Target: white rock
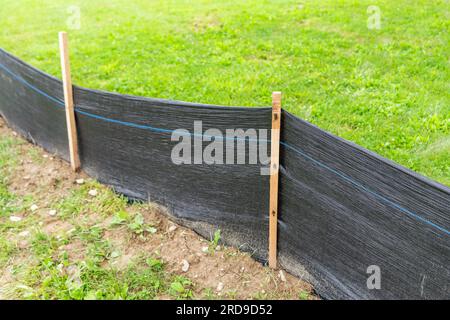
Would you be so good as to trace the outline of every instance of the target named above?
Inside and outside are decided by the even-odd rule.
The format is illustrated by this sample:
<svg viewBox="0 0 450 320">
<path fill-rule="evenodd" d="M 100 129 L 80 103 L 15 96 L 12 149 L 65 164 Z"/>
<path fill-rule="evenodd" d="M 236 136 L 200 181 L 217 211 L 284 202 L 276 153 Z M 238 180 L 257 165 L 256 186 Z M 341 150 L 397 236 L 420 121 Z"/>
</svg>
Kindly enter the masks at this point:
<svg viewBox="0 0 450 320">
<path fill-rule="evenodd" d="M 95 197 L 98 193 L 99 192 L 95 189 L 91 189 L 88 193 L 89 195 Z"/>
<path fill-rule="evenodd" d="M 224 286 L 225 285 L 221 282 L 219 282 L 216 290 L 219 292 L 223 290 Z"/>
<path fill-rule="evenodd" d="M 286 278 L 284 274 L 283 270 L 280 270 L 278 276 L 282 282 L 286 282 Z"/>
<path fill-rule="evenodd" d="M 18 222 L 22 220 L 22 217 L 16 216 L 10 216 L 10 221 L 14 222 Z"/>
<path fill-rule="evenodd" d="M 207 246 L 203 247 L 202 248 L 202 252 L 207 253 L 209 251 L 209 247 Z"/>
<path fill-rule="evenodd" d="M 217 247 L 216 245 L 216 250 L 219 251 L 221 250 L 221 248 L 219 244 Z"/>
<path fill-rule="evenodd" d="M 187 272 L 188 271 L 190 266 L 188 261 L 184 259 L 182 261 L 182 270 L 183 272 Z"/>
<path fill-rule="evenodd" d="M 33 204 L 30 208 L 30 210 L 34 212 L 35 211 L 39 208 L 38 207 L 36 204 Z"/>
<path fill-rule="evenodd" d="M 172 232 L 176 230 L 177 228 L 177 226 L 175 225 L 171 225 L 168 230 L 170 232 Z"/>
<path fill-rule="evenodd" d="M 49 156 L 46 154 L 43 155 L 44 158 L 48 158 Z"/>
<path fill-rule="evenodd" d="M 52 209 L 53 210 L 51 210 L 47 213 L 51 216 L 55 216 L 57 213 L 57 211 Z"/>
<path fill-rule="evenodd" d="M 84 183 L 84 179 L 80 178 L 81 179 L 76 179 L 76 183 L 81 185 L 82 184 Z"/>
<path fill-rule="evenodd" d="M 28 230 L 26 230 L 19 233 L 20 238 L 21 237 L 28 237 L 30 233 Z"/>
</svg>

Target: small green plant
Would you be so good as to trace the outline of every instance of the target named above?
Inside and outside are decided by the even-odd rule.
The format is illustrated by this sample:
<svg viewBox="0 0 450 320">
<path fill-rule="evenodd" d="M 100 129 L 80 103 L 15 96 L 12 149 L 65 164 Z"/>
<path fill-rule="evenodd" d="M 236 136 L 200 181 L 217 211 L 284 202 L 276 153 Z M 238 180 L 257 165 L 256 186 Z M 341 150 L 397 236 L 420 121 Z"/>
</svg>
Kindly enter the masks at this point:
<svg viewBox="0 0 450 320">
<path fill-rule="evenodd" d="M 172 296 L 178 299 L 188 299 L 193 297 L 193 293 L 191 288 L 193 284 L 190 280 L 182 276 L 177 276 L 170 285 L 169 292 Z"/>
<path fill-rule="evenodd" d="M 143 236 L 144 232 L 147 232 L 153 234 L 157 232 L 156 228 L 150 225 L 145 224 L 143 216 L 139 213 L 137 214 L 136 214 L 132 222 L 128 224 L 129 229 L 134 233 L 138 235 Z"/>
<path fill-rule="evenodd" d="M 130 220 L 130 215 L 125 210 L 121 210 L 117 212 L 116 212 L 111 220 L 110 225 L 111 226 L 123 225 L 124 224 Z"/>
<path fill-rule="evenodd" d="M 213 289 L 211 288 L 205 288 L 202 293 L 202 299 L 208 300 L 212 300 L 216 299 L 216 296 Z"/>
<path fill-rule="evenodd" d="M 231 290 L 227 292 L 226 295 L 228 299 L 236 299 L 238 292 L 235 290 Z"/>
<path fill-rule="evenodd" d="M 162 271 L 164 266 L 164 264 L 161 260 L 152 258 L 147 258 L 146 260 L 146 264 L 151 268 L 156 271 Z"/>
<path fill-rule="evenodd" d="M 267 300 L 268 298 L 268 293 L 263 290 L 258 292 L 254 295 L 254 299 L 259 300 Z"/>
<path fill-rule="evenodd" d="M 299 299 L 302 300 L 308 300 L 310 299 L 310 295 L 309 293 L 305 291 L 301 291 L 299 294 Z"/>
<path fill-rule="evenodd" d="M 218 245 L 221 238 L 221 230 L 219 229 L 217 229 L 214 234 L 213 239 L 211 240 L 209 245 L 208 248 L 209 253 L 213 254 Z"/>
</svg>

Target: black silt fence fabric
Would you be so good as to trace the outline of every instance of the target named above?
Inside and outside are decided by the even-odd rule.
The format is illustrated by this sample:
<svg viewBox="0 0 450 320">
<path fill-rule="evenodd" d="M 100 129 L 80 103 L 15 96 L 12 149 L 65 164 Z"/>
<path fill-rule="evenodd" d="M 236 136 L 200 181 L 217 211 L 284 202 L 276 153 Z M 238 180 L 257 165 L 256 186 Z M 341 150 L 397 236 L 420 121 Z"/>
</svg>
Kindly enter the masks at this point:
<svg viewBox="0 0 450 320">
<path fill-rule="evenodd" d="M 279 211 L 279 262 L 287 270 L 312 282 L 319 294 L 326 298 L 367 299 L 448 299 L 450 295 L 450 189 L 419 175 L 360 147 L 330 134 L 283 111 L 281 137 Z M 271 129 L 271 109 L 214 106 L 128 96 L 74 87 L 74 96 L 81 163 L 87 173 L 129 197 L 157 202 L 167 207 L 172 216 L 203 234 L 208 230 L 222 228 L 224 241 L 251 250 L 258 259 L 267 260 L 269 176 L 261 175 L 261 164 L 172 164 L 171 153 L 176 143 L 170 140 L 171 132 L 182 127 L 192 133 L 194 121 L 202 121 L 202 130 L 216 128 L 224 132 L 228 129 Z M 46 75 L 0 49 L 0 112 L 11 127 L 31 141 L 68 160 L 68 148 L 61 80 Z M 381 272 L 381 289 L 367 289 L 367 267 L 377 265 Z"/>
</svg>

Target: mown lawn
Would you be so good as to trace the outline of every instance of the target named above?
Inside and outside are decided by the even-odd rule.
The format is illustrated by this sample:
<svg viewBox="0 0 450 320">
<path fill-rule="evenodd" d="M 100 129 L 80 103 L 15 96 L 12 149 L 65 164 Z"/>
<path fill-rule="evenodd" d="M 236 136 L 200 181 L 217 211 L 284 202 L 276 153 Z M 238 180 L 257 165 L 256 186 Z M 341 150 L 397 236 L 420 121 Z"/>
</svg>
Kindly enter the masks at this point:
<svg viewBox="0 0 450 320">
<path fill-rule="evenodd" d="M 69 31 L 74 83 L 87 87 L 139 95 L 216 104 L 254 106 L 269 105 L 271 91 L 279 90 L 284 93 L 284 108 L 315 124 L 445 184 L 450 185 L 450 146 L 449 1 L 388 1 L 340 1 L 332 0 L 310 1 L 287 0 L 271 1 L 186 1 L 179 0 L 150 1 L 146 0 L 130 1 L 70 1 L 80 8 L 81 25 L 79 30 L 70 30 L 66 25 L 71 16 L 67 1 L 23 1 L 3 0 L 0 11 L 0 46 L 35 66 L 60 77 L 57 31 Z M 381 29 L 369 29 L 367 7 L 377 5 L 381 11 Z"/>
</svg>

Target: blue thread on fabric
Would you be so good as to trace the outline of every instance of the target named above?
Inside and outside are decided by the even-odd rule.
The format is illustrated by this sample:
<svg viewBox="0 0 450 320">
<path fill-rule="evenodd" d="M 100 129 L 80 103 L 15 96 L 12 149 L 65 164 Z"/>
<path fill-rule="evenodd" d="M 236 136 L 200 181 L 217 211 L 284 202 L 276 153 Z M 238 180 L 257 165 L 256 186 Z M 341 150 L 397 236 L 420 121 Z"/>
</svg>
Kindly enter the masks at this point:
<svg viewBox="0 0 450 320">
<path fill-rule="evenodd" d="M 448 235 L 450 235 L 450 231 L 430 221 L 407 209 L 379 194 L 374 191 L 369 189 L 351 178 L 340 172 L 315 159 L 298 149 L 280 140 L 280 144 L 293 151 L 323 168 L 335 174 L 359 188 L 385 202 L 410 216 L 435 228 Z M 174 130 L 160 128 L 112 119 L 87 112 L 79 110 L 75 108 L 75 112 L 92 118 L 126 126 L 163 133 L 173 133 Z M 21 77 L 17 75 L 0 63 L 0 67 L 14 78 L 36 92 L 44 96 L 63 107 L 65 106 L 64 101 L 49 95 L 31 84 Z M 265 142 L 270 142 L 270 140 L 264 139 L 244 139 L 236 137 L 233 138 L 225 137 L 225 139 L 254 141 Z M 209 135 L 188 133 L 186 136 L 191 136 L 215 138 L 222 138 L 224 137 Z"/>
</svg>

